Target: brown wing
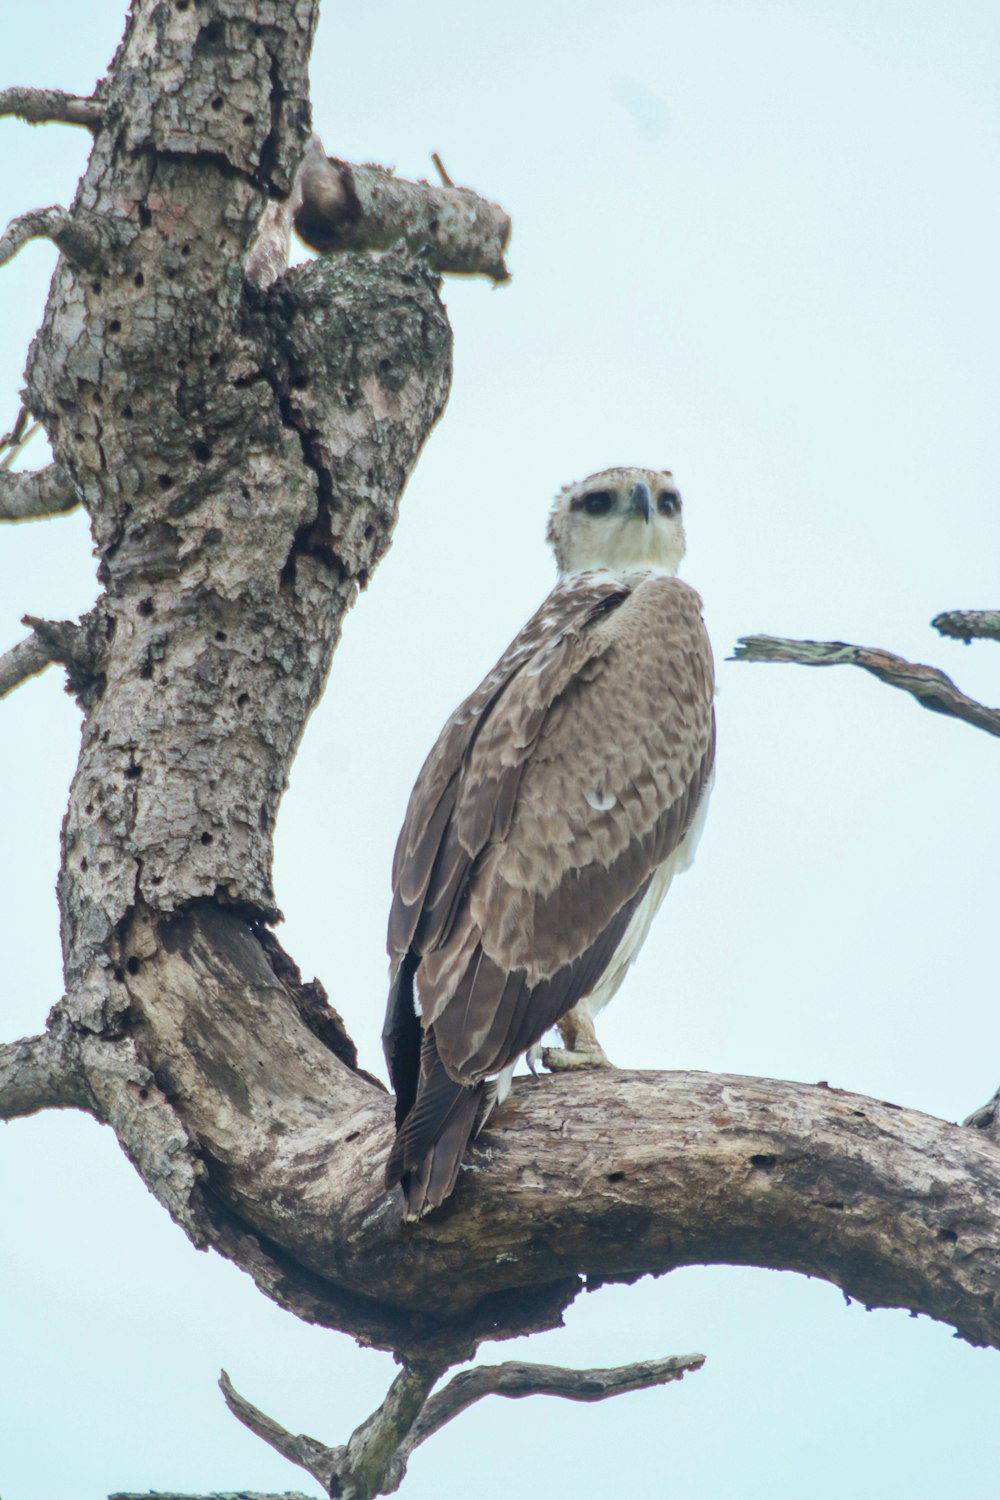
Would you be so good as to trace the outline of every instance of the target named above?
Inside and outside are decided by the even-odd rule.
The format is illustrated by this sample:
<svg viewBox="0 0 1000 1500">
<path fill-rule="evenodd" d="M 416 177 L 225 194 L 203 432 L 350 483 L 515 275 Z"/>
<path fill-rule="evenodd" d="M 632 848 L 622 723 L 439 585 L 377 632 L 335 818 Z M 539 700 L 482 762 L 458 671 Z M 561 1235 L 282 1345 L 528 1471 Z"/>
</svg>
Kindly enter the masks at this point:
<svg viewBox="0 0 1000 1500">
<path fill-rule="evenodd" d="M 597 985 L 654 873 L 681 841 L 693 817 L 714 759 L 713 669 L 697 593 L 673 577 L 645 576 L 626 584 L 582 578 L 560 585 L 477 692 L 453 715 L 418 779 L 397 851 L 390 939 L 394 975 L 384 1039 L 397 1097 L 398 1138 L 387 1177 L 404 1181 L 409 1205 L 416 1213 L 448 1196 L 475 1117 L 481 1081 L 510 1063 Z M 443 1152 L 444 1135 L 462 1136 L 458 1151 Z"/>
</svg>

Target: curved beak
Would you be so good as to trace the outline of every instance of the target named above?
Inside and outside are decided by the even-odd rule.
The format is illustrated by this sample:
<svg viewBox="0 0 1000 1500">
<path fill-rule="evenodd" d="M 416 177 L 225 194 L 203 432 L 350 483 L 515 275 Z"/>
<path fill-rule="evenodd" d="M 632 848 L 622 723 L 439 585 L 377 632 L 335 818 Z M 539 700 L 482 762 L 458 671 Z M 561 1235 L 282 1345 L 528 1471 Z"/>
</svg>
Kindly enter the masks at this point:
<svg viewBox="0 0 1000 1500">
<path fill-rule="evenodd" d="M 633 488 L 630 495 L 630 515 L 640 518 L 649 523 L 652 517 L 652 508 L 650 490 L 644 482 L 639 482 Z"/>
</svg>

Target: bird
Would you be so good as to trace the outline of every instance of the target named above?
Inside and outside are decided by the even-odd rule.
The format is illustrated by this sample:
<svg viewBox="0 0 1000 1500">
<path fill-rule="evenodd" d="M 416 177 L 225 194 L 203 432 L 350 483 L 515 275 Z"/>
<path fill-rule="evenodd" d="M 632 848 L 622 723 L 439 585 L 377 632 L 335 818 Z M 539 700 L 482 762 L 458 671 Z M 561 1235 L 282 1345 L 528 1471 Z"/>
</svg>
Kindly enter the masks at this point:
<svg viewBox="0 0 1000 1500">
<path fill-rule="evenodd" d="M 388 936 L 390 984 L 382 1042 L 396 1099 L 396 1134 L 385 1173 L 386 1188 L 402 1187 L 405 1220 L 419 1220 L 453 1193 L 468 1143 L 510 1091 L 514 1067 L 524 1056 L 534 1072 L 544 1034 L 557 1026 L 564 1046 L 543 1052 L 551 1071 L 611 1065 L 595 1033 L 594 1018 L 614 995 L 634 959 L 674 876 L 690 865 L 705 820 L 715 763 L 714 667 L 699 594 L 676 575 L 686 547 L 680 494 L 670 471 L 618 466 L 562 488 L 551 507 L 546 535 L 559 567 L 557 583 L 490 672 L 448 719 L 416 779 L 394 854 Z"/>
</svg>

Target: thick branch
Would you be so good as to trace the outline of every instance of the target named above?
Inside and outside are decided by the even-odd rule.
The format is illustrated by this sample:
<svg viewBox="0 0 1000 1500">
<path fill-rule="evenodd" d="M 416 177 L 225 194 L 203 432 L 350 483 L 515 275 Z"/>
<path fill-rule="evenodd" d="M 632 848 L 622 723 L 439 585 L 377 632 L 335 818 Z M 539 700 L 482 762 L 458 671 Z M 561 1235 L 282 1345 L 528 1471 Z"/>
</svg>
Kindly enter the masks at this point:
<svg viewBox="0 0 1000 1500">
<path fill-rule="evenodd" d="M 52 648 L 41 641 L 37 635 L 32 634 L 0 656 L 0 700 L 23 682 L 42 671 L 56 659 Z"/>
<path fill-rule="evenodd" d="M 377 166 L 355 166 L 326 156 L 321 142 L 313 135 L 303 160 L 299 183 L 300 202 L 293 217 L 297 234 L 312 248 L 322 252 L 349 249 L 387 249 L 402 239 L 414 250 L 426 250 L 430 265 L 440 273 L 483 274 L 498 283 L 509 279 L 503 256 L 510 236 L 510 219 L 501 208 L 468 189 L 408 182 Z"/>
<path fill-rule="evenodd" d="M 1000 610 L 967 610 L 945 612 L 936 616 L 930 624 L 943 636 L 961 639 L 968 644 L 973 639 L 987 639 L 1000 640 Z"/>
<path fill-rule="evenodd" d="M 0 522 L 21 521 L 67 513 L 79 505 L 79 498 L 66 471 L 59 465 L 53 463 L 40 470 L 16 472 L 0 469 Z"/>
<path fill-rule="evenodd" d="M 960 719 L 993 735 L 1000 735 L 1000 709 L 991 709 L 964 695 L 944 672 L 926 665 L 910 662 L 887 651 L 844 643 L 788 639 L 762 635 L 740 638 L 732 659 L 738 661 L 761 662 L 789 662 L 812 666 L 851 664 L 861 667 L 885 683 L 910 693 L 924 708 Z"/>
<path fill-rule="evenodd" d="M 90 1108 L 91 1098 L 79 1066 L 74 1046 L 65 1033 L 49 1033 L 0 1045 L 0 1119 L 8 1120 L 56 1107 Z"/>
<path fill-rule="evenodd" d="M 95 99 L 77 96 L 58 90 L 18 87 L 11 87 L 0 92 L 0 116 L 15 116 L 31 124 L 64 123 L 94 128 L 101 122 L 104 107 Z"/>
</svg>

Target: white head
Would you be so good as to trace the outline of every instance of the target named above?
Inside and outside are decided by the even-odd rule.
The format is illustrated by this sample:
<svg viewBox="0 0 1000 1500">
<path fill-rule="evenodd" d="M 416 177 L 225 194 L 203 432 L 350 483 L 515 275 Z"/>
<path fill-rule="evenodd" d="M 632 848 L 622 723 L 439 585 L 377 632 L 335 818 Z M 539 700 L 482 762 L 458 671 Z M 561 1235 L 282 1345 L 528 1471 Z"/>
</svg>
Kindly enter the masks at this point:
<svg viewBox="0 0 1000 1500">
<path fill-rule="evenodd" d="M 675 575 L 685 551 L 685 537 L 681 517 L 681 499 L 670 472 L 628 467 L 603 470 L 578 483 L 564 487 L 553 503 L 546 535 L 555 553 L 560 575 L 588 568 L 606 568 L 621 573 L 655 568 Z"/>
</svg>

